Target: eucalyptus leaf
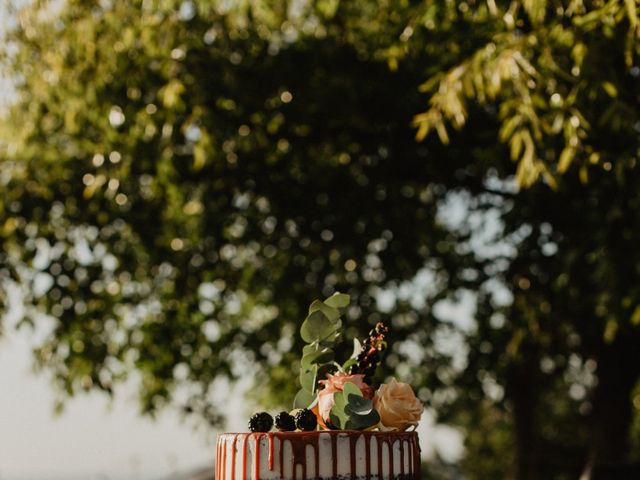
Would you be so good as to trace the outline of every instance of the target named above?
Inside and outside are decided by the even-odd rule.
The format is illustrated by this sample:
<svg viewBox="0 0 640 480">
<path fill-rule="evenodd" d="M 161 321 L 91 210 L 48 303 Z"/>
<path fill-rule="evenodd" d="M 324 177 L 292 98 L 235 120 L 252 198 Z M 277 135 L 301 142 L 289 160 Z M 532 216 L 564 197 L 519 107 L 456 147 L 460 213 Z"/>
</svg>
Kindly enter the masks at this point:
<svg viewBox="0 0 640 480">
<path fill-rule="evenodd" d="M 347 401 L 351 400 L 351 396 L 358 398 L 358 397 L 362 399 L 363 395 L 360 389 L 352 382 L 345 382 L 343 389 L 343 393 L 346 397 Z"/>
<path fill-rule="evenodd" d="M 373 409 L 373 404 L 372 400 L 368 400 L 361 397 L 356 397 L 350 396 L 347 407 L 350 413 L 361 416 L 364 415 L 368 415 Z"/>
<path fill-rule="evenodd" d="M 338 309 L 330 306 L 325 303 L 318 300 L 316 300 L 309 306 L 309 314 L 310 314 L 316 311 L 321 311 L 330 321 L 334 322 L 339 319 L 340 313 Z"/>
<path fill-rule="evenodd" d="M 314 343 L 307 345 L 303 346 L 302 352 L 303 356 L 304 356 L 315 352 L 319 350 L 319 344 L 315 342 Z M 320 348 L 324 348 L 322 347 L 320 347 Z"/>
<path fill-rule="evenodd" d="M 349 358 L 348 360 L 343 363 L 341 367 L 343 371 L 347 372 L 349 368 L 357 363 L 357 359 L 355 358 Z"/>
<path fill-rule="evenodd" d="M 311 393 L 315 393 L 316 373 L 315 371 L 301 370 L 299 376 L 301 388 Z"/>
<path fill-rule="evenodd" d="M 335 408 L 341 412 L 344 412 L 345 407 L 347 406 L 347 402 L 346 398 L 342 392 L 338 392 L 334 393 L 334 405 L 331 409 Z"/>
<path fill-rule="evenodd" d="M 294 399 L 293 408 L 307 408 L 315 401 L 316 397 L 315 395 L 303 389 L 304 390 L 299 390 Z"/>
<path fill-rule="evenodd" d="M 346 424 L 348 420 L 346 417 L 340 417 L 338 413 L 333 408 L 330 412 L 329 418 L 330 422 L 330 427 L 333 427 L 335 429 L 341 429 L 345 430 L 346 428 Z"/>
<path fill-rule="evenodd" d="M 340 336 L 341 335 L 341 331 L 343 324 L 342 320 L 339 317 L 334 324 L 334 327 L 336 331 L 336 337 Z"/>
<path fill-rule="evenodd" d="M 330 411 L 330 420 L 332 424 L 336 427 L 340 429 L 346 429 L 346 425 L 349 419 L 349 414 L 345 410 L 346 405 L 346 401 L 341 393 L 334 393 L 334 404 Z"/>
<path fill-rule="evenodd" d="M 343 308 L 349 305 L 350 299 L 349 295 L 337 292 L 323 302 L 330 307 L 337 308 Z"/>
<path fill-rule="evenodd" d="M 319 310 L 313 312 L 306 318 L 301 327 L 300 332 L 302 339 L 308 343 L 320 341 L 329 337 L 335 333 L 336 328 L 332 322 Z"/>
<path fill-rule="evenodd" d="M 373 409 L 369 414 L 365 415 L 353 415 L 349 417 L 345 425 L 347 429 L 359 430 L 363 430 L 371 427 L 379 423 L 380 419 L 378 412 Z"/>
<path fill-rule="evenodd" d="M 338 428 L 345 429 L 361 430 L 369 428 L 379 423 L 379 413 L 374 409 L 372 400 L 364 398 L 359 388 L 353 382 L 346 382 L 343 391 L 334 394 L 334 404 L 330 412 L 330 420 L 332 424 Z"/>
<path fill-rule="evenodd" d="M 301 360 L 301 368 L 306 370 L 310 370 L 314 365 L 322 364 L 330 362 L 334 359 L 334 352 L 326 347 L 325 349 L 317 351 L 312 352 L 304 355 Z"/>
</svg>

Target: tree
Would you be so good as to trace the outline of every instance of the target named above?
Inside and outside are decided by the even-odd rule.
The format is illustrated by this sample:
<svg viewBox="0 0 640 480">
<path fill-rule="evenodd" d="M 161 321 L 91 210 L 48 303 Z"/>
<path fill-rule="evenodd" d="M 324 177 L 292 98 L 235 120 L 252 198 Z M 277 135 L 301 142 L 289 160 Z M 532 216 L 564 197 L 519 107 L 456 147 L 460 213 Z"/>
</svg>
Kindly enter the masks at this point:
<svg viewBox="0 0 640 480">
<path fill-rule="evenodd" d="M 69 1 L 51 22 L 38 17 L 47 4 L 26 8 L 3 57 L 8 74 L 16 78 L 16 98 L 5 122 L 0 229 L 2 278 L 22 285 L 26 307 L 23 323 L 38 323 L 44 314 L 53 318 L 55 327 L 36 355 L 66 395 L 94 387 L 108 392 L 131 371 L 140 371 L 142 404 L 149 413 L 187 392 L 183 408 L 218 422 L 212 390 L 221 378 L 236 378 L 252 368 L 270 373 L 272 402 L 287 403 L 293 398 L 298 325 L 310 300 L 338 289 L 348 291 L 357 303 L 348 313 L 351 333 L 382 318 L 391 322 L 395 348 L 387 357 L 383 375 L 394 369 L 419 388 L 419 395 L 447 421 L 466 429 L 468 453 L 464 466 L 470 479 L 511 475 L 517 478 L 565 478 L 579 471 L 588 455 L 593 466 L 629 460 L 630 397 L 639 374 L 629 359 L 637 344 L 637 223 L 638 81 L 635 6 L 632 2 L 586 5 L 537 2 L 494 4 L 322 2 L 301 11 L 276 2 L 266 7 L 196 2 L 93 3 Z M 473 292 L 475 325 L 463 329 L 441 312 L 442 300 Z M 447 218 L 445 206 L 457 201 L 468 211 L 460 223 Z M 516 178 L 529 189 L 513 189 L 511 155 L 518 163 Z M 379 304 L 381 291 L 396 292 L 394 305 Z M 443 348 L 442 337 L 458 338 L 453 350 Z M 510 441 L 515 443 L 514 472 L 509 472 Z"/>
<path fill-rule="evenodd" d="M 511 159 L 518 162 L 516 181 L 527 187 L 541 180 L 557 192 L 553 195 L 541 184 L 512 197 L 501 215 L 505 228 L 501 238 L 520 234 L 521 239 L 502 280 L 514 294 L 506 318 L 512 323 L 505 344 L 514 356 L 505 365 L 501 382 L 511 399 L 518 456 L 517 478 L 547 478 L 551 472 L 540 472 L 544 438 L 543 420 L 531 412 L 548 411 L 558 404 L 557 397 L 546 400 L 540 382 L 558 382 L 553 374 L 545 381 L 535 377 L 541 373 L 552 374 L 558 367 L 566 376 L 571 368 L 587 370 L 587 378 L 596 371 L 597 387 L 592 379 L 573 389 L 574 400 L 584 399 L 587 388 L 593 392 L 581 406 L 582 413 L 589 411 L 592 422 L 588 472 L 600 465 L 621 464 L 629 459 L 629 433 L 633 408 L 630 400 L 640 372 L 632 358 L 640 345 L 638 326 L 640 315 L 636 290 L 638 260 L 634 255 L 637 208 L 638 113 L 640 68 L 638 61 L 640 50 L 637 1 L 583 3 L 575 2 L 512 2 L 505 10 L 493 4 L 496 21 L 490 39 L 468 55 L 454 61 L 447 71 L 431 77 L 422 89 L 432 92 L 428 110 L 414 119 L 422 139 L 434 128 L 443 142 L 449 142 L 446 122 L 459 129 L 466 123 L 468 101 L 493 109 L 500 123 L 498 138 L 509 145 Z M 497 313 L 491 297 L 486 295 L 478 316 L 480 326 Z M 481 342 L 470 352 L 482 358 Z M 500 364 L 499 358 L 489 354 L 491 365 Z M 476 341 L 486 341 L 481 334 Z"/>
<path fill-rule="evenodd" d="M 150 412 L 170 399 L 177 383 L 190 383 L 195 393 L 185 407 L 217 420 L 207 398 L 216 378 L 243 376 L 251 362 L 270 369 L 275 382 L 284 383 L 283 396 L 295 390 L 290 365 L 297 356 L 286 340 L 293 337 L 304 308 L 320 290 L 327 294 L 336 288 L 351 289 L 360 299 L 351 317 L 377 319 L 371 295 L 383 284 L 412 279 L 430 255 L 426 248 L 412 248 L 447 236 L 435 221 L 437 201 L 446 190 L 427 188 L 433 182 L 450 177 L 455 164 L 448 161 L 443 174 L 426 161 L 427 147 L 414 143 L 410 119 L 418 99 L 419 72 L 408 66 L 396 72 L 334 36 L 326 37 L 321 26 L 292 44 L 269 31 L 268 20 L 254 21 L 241 11 L 225 14 L 199 6 L 197 11 L 148 4 L 103 6 L 71 1 L 54 22 L 35 20 L 40 9 L 26 10 L 13 39 L 18 51 L 5 57 L 17 72 L 32 72 L 17 80 L 17 97 L 7 122 L 3 212 L 3 274 L 25 287 L 25 323 L 36 323 L 43 312 L 56 319 L 51 337 L 38 351 L 39 361 L 51 369 L 61 390 L 69 394 L 85 387 L 109 390 L 133 368 L 142 373 L 143 408 Z M 398 337 L 409 331 L 418 318 L 408 315 Z M 58 48 L 55 52 L 42 48 L 55 36 Z M 368 85 L 361 82 L 372 75 L 380 80 Z M 419 228 L 405 228 L 420 219 Z M 396 166 L 395 157 L 407 160 Z"/>
</svg>

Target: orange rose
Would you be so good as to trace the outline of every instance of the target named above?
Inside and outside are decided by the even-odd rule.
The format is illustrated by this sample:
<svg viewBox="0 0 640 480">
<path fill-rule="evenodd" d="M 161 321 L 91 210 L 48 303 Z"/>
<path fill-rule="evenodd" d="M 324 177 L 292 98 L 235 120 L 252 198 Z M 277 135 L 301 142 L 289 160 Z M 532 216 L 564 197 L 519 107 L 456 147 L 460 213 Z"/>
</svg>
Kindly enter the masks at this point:
<svg viewBox="0 0 640 480">
<path fill-rule="evenodd" d="M 364 382 L 364 374 L 358 374 L 350 375 L 342 373 L 334 375 L 328 374 L 326 380 L 318 381 L 325 387 L 318 392 L 318 414 L 323 422 L 329 421 L 330 415 L 330 411 L 334 404 L 334 393 L 343 391 L 345 383 L 350 382 L 357 386 L 361 391 L 365 399 L 372 399 L 374 394 L 373 388 Z"/>
<path fill-rule="evenodd" d="M 416 427 L 423 411 L 423 405 L 415 395 L 410 385 L 398 382 L 393 377 L 389 383 L 381 385 L 377 391 L 373 400 L 374 407 L 380 415 L 380 422 L 383 430 L 405 430 L 411 426 Z"/>
</svg>

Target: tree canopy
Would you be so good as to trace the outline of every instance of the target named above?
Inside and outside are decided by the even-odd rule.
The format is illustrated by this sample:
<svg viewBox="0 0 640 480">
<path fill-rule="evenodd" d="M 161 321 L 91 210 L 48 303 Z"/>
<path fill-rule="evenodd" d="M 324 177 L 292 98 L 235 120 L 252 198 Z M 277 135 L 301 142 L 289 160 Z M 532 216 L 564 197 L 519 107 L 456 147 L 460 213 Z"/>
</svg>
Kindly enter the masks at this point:
<svg viewBox="0 0 640 480">
<path fill-rule="evenodd" d="M 297 388 L 295 371 L 302 342 L 296 333 L 311 299 L 339 290 L 348 292 L 356 304 L 347 311 L 347 330 L 354 334 L 384 318 L 391 326 L 393 349 L 387 355 L 381 377 L 395 370 L 441 418 L 465 431 L 467 452 L 461 467 L 468 478 L 571 479 L 584 468 L 629 462 L 639 441 L 637 380 L 640 372 L 634 359 L 640 336 L 638 153 L 640 145 L 640 77 L 637 5 L 633 0 L 601 2 L 338 2 L 178 2 L 174 1 L 92 2 L 70 0 L 61 5 L 41 1 L 20 10 L 0 59 L 16 90 L 0 127 L 0 280 L 20 286 L 25 309 L 21 324 L 39 325 L 47 316 L 54 327 L 35 353 L 64 396 L 92 388 L 109 392 L 132 372 L 139 373 L 142 408 L 150 413 L 172 402 L 215 423 L 220 421 L 215 394 L 217 382 L 258 372 L 269 375 L 269 385 L 257 383 L 254 390 L 274 404 L 289 404 Z M 474 307 L 472 325 L 461 324 L 447 312 L 447 305 L 462 298 Z"/>
</svg>

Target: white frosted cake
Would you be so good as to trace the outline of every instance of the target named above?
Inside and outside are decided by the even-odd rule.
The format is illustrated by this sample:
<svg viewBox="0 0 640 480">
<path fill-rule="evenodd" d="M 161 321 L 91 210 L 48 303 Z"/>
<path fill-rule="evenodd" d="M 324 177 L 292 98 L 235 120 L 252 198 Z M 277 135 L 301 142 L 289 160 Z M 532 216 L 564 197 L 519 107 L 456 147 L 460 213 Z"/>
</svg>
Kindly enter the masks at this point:
<svg viewBox="0 0 640 480">
<path fill-rule="evenodd" d="M 303 480 L 358 479 L 367 480 L 420 479 L 420 450 L 416 432 L 331 431 L 331 430 L 306 432 L 228 433 L 219 435 L 217 445 L 216 480 Z"/>
</svg>

